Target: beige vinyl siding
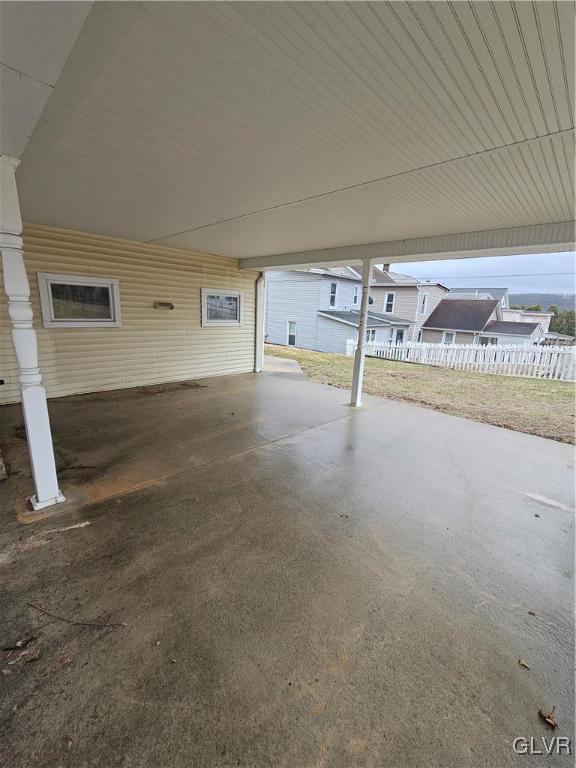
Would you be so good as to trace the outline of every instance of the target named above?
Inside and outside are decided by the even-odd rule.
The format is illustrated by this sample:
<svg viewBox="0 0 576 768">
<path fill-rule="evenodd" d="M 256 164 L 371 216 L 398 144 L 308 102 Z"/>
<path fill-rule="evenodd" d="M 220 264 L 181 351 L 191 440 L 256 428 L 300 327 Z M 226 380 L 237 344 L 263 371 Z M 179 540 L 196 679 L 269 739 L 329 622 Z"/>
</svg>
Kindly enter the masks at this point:
<svg viewBox="0 0 576 768">
<path fill-rule="evenodd" d="M 424 322 L 440 302 L 442 300 L 446 297 L 447 290 L 435 284 L 422 284 L 420 287 L 420 292 L 418 302 L 418 322 Z M 420 304 L 423 294 L 428 294 L 428 299 L 425 315 L 420 315 Z"/>
<path fill-rule="evenodd" d="M 475 335 L 474 333 L 456 332 L 455 343 L 460 344 L 473 344 Z"/>
<path fill-rule="evenodd" d="M 92 234 L 33 225 L 24 225 L 24 256 L 30 284 L 35 327 L 37 332 L 40 366 L 49 397 L 253 371 L 254 366 L 255 320 L 255 272 L 239 271 L 236 259 L 100 236 Z M 119 278 L 122 325 L 116 328 L 43 328 L 37 276 L 39 272 Z M 243 317 L 241 327 L 201 327 L 201 292 L 202 288 L 243 291 Z M 0 376 L 6 382 L 0 388 L 0 403 L 19 401 L 18 368 L 11 337 L 4 286 L 0 290 L 1 353 Z M 174 302 L 175 310 L 154 309 L 155 300 Z"/>
<path fill-rule="evenodd" d="M 412 286 L 382 287 L 376 286 L 372 286 L 370 290 L 370 296 L 374 299 L 374 304 L 370 305 L 370 309 L 375 312 L 381 313 L 385 313 L 385 298 L 387 293 L 395 293 L 394 308 L 392 314 L 403 319 L 415 321 L 418 302 L 418 285 Z"/>
<path fill-rule="evenodd" d="M 423 329 L 422 338 L 422 342 L 431 343 L 438 343 L 442 341 L 443 332 L 439 330 L 427 329 Z"/>
<path fill-rule="evenodd" d="M 443 330 L 427 329 L 423 329 L 423 333 L 422 342 L 431 343 L 441 343 L 443 336 Z M 474 333 L 462 332 L 456 331 L 455 336 L 454 343 L 459 344 L 472 344 L 474 341 Z"/>
</svg>

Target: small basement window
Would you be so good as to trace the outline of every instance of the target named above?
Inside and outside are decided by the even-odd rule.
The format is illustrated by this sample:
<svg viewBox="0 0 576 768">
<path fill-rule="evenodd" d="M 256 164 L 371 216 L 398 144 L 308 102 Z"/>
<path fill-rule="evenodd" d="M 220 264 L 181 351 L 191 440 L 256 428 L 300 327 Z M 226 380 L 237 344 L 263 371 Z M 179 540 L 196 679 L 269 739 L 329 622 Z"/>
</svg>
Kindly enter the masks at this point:
<svg viewBox="0 0 576 768">
<path fill-rule="evenodd" d="M 121 317 L 119 283 L 118 279 L 75 275 L 44 273 L 37 273 L 44 327 L 116 327 L 121 325 Z"/>
<path fill-rule="evenodd" d="M 242 292 L 236 291 L 221 291 L 202 288 L 202 326 L 240 326 L 242 322 L 242 312 L 243 296 Z"/>
</svg>

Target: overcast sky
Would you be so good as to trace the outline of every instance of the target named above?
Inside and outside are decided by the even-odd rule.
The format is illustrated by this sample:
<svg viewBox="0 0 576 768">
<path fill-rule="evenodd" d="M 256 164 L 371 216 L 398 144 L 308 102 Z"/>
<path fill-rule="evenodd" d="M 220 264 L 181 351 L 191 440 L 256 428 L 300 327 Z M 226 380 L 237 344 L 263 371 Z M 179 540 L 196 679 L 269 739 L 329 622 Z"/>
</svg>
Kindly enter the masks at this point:
<svg viewBox="0 0 576 768">
<path fill-rule="evenodd" d="M 511 293 L 523 293 L 527 292 L 575 294 L 575 253 L 564 253 L 534 254 L 510 256 L 392 264 L 392 271 L 407 274 L 420 279 L 430 279 L 444 284 L 448 287 L 508 287 Z"/>
</svg>

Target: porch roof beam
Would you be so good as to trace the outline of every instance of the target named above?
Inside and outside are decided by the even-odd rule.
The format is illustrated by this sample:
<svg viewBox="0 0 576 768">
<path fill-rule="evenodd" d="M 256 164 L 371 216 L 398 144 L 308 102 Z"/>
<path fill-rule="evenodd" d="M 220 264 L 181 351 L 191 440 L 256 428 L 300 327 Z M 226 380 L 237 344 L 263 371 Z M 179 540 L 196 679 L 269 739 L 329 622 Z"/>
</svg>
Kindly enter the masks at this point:
<svg viewBox="0 0 576 768">
<path fill-rule="evenodd" d="M 240 268 L 261 270 L 288 268 L 308 265 L 353 264 L 369 259 L 377 263 L 397 263 L 409 261 L 419 261 L 567 251 L 574 250 L 575 224 L 574 220 L 519 227 L 426 237 L 337 247 L 240 259 Z"/>
</svg>

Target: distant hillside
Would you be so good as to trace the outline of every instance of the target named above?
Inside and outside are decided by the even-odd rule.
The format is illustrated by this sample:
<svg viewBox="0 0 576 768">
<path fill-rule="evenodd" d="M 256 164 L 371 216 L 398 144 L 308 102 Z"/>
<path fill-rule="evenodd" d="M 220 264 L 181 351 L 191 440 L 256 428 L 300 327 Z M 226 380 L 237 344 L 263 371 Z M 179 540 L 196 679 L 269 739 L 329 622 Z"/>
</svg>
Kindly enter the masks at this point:
<svg viewBox="0 0 576 768">
<path fill-rule="evenodd" d="M 560 311 L 575 309 L 575 298 L 574 294 L 563 294 L 521 293 L 509 295 L 510 305 L 519 306 L 530 306 L 538 304 L 542 307 L 542 311 L 546 311 L 551 305 L 556 305 Z"/>
</svg>

